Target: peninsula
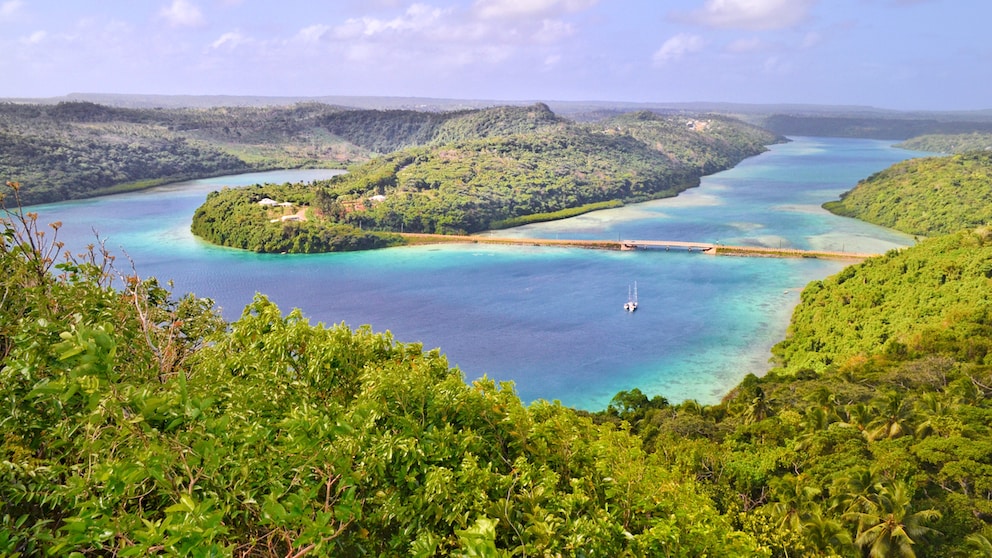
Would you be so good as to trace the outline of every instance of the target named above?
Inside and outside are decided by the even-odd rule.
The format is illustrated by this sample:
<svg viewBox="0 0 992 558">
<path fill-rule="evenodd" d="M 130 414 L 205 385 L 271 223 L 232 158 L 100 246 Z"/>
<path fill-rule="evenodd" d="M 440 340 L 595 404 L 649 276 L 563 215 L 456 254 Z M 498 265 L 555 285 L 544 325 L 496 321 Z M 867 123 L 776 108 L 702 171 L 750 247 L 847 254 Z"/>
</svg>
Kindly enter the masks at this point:
<svg viewBox="0 0 992 558">
<path fill-rule="evenodd" d="M 366 111 L 360 124 L 366 129 L 396 129 L 391 145 L 409 145 L 351 168 L 349 173 L 312 185 L 261 185 L 212 193 L 193 216 L 192 232 L 216 244 L 260 252 L 320 252 L 374 248 L 406 243 L 400 233 L 462 235 L 569 217 L 594 210 L 671 196 L 699 184 L 700 176 L 732 167 L 745 158 L 763 152 L 768 144 L 785 140 L 759 128 L 725 116 L 634 112 L 592 123 L 578 123 L 556 116 L 544 103 L 525 107 L 504 107 L 439 114 L 404 111 Z"/>
</svg>

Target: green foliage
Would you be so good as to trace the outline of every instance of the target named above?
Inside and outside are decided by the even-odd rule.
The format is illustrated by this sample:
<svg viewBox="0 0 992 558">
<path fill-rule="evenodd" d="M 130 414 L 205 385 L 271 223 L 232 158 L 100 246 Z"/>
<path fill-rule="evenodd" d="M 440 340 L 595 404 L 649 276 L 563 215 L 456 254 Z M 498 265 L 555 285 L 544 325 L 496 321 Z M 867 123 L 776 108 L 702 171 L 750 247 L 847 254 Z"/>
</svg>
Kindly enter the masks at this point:
<svg viewBox="0 0 992 558">
<path fill-rule="evenodd" d="M 263 169 L 307 167 L 339 167 L 346 163 L 367 160 L 371 151 L 387 151 L 432 140 L 436 127 L 458 113 L 420 113 L 396 111 L 353 111 L 315 103 L 305 103 L 287 107 L 224 107 L 205 109 L 123 109 L 82 102 L 48 105 L 0 104 L 0 174 L 25 184 L 21 199 L 26 203 L 49 202 L 143 188 L 167 182 Z"/>
<path fill-rule="evenodd" d="M 694 480 L 643 450 L 639 439 L 626 430 L 595 423 L 572 410 L 544 401 L 525 408 L 510 386 L 483 379 L 469 385 L 441 354 L 362 328 L 310 323 L 298 310 L 285 314 L 260 294 L 232 324 L 222 323 L 209 301 L 188 297 L 176 301 L 154 281 L 119 275 L 101 248 L 58 263 L 33 216 L 14 210 L 4 222 L 0 266 L 5 278 L 0 299 L 0 417 L 0 552 L 5 555 L 458 556 L 764 556 L 753 537 L 738 530 Z"/>
<path fill-rule="evenodd" d="M 323 213 L 342 222 L 393 231 L 437 233 L 469 233 L 544 219 L 556 219 L 623 201 L 637 201 L 673 195 L 698 183 L 698 176 L 734 165 L 745 157 L 761 152 L 774 137 L 738 122 L 713 117 L 700 122 L 700 129 L 687 129 L 684 120 L 644 113 L 637 117 L 581 126 L 558 119 L 541 104 L 529 110 L 505 107 L 469 113 L 446 123 L 436 142 L 427 147 L 406 149 L 380 158 L 326 183 Z M 360 210 L 342 211 L 341 207 L 376 196 L 385 197 L 362 205 Z"/>
<path fill-rule="evenodd" d="M 263 253 L 311 253 L 373 249 L 402 244 L 403 240 L 398 235 L 361 230 L 360 225 L 328 224 L 312 219 L 312 213 L 298 221 L 297 213 L 305 213 L 313 198 L 312 191 L 300 185 L 279 185 L 268 184 L 236 189 L 226 188 L 218 192 L 212 192 L 193 215 L 192 233 L 217 244 Z M 293 207 L 278 206 L 274 208 L 258 204 L 262 199 L 279 200 Z M 287 216 L 291 220 L 281 220 Z"/>
<path fill-rule="evenodd" d="M 374 148 L 408 146 L 353 168 L 349 173 L 319 184 L 310 194 L 315 224 L 274 226 L 236 195 L 256 199 L 256 193 L 248 191 L 211 196 L 194 217 L 194 232 L 207 239 L 228 246 L 253 248 L 271 242 L 248 238 L 256 236 L 289 238 L 289 251 L 303 251 L 291 237 L 341 236 L 344 225 L 364 230 L 417 233 L 463 234 L 573 216 L 590 211 L 674 194 L 697 184 L 700 175 L 730 167 L 746 157 L 763 151 L 776 137 L 737 121 L 713 116 L 695 119 L 690 129 L 683 117 L 664 117 L 645 112 L 596 124 L 580 125 L 556 117 L 544 104 L 527 107 L 504 107 L 439 115 L 394 111 L 336 114 L 324 121 L 340 133 L 352 134 L 358 126 L 370 130 L 367 146 Z M 298 243 L 315 252 L 328 243 L 303 240 Z M 378 136 L 395 138 L 393 144 Z"/>
<path fill-rule="evenodd" d="M 992 151 L 979 151 L 944 157 L 916 159 L 899 163 L 862 181 L 853 189 L 843 195 L 841 201 L 826 203 L 824 207 L 837 214 L 854 217 L 911 234 L 927 236 L 954 232 L 986 225 L 992 222 Z"/>
<path fill-rule="evenodd" d="M 592 203 L 577 207 L 560 210 L 555 212 L 531 214 L 494 222 L 490 223 L 490 228 L 495 229 L 499 229 L 515 227 L 533 223 L 559 220 L 568 218 L 599 210 L 620 207 L 624 205 L 622 201 L 617 200 Z"/>
<path fill-rule="evenodd" d="M 631 389 L 617 394 L 606 411 L 590 415 L 542 401 L 525 408 L 509 386 L 484 379 L 468 385 L 440 354 L 363 329 L 310 324 L 298 310 L 285 315 L 261 295 L 231 325 L 220 322 L 209 301 L 188 297 L 175 302 L 156 281 L 118 276 L 121 291 L 109 287 L 114 268 L 100 249 L 56 263 L 58 224 L 43 232 L 30 214 L 14 211 L 3 225 L 0 297 L 0 554 L 119 554 L 522 556 L 988 556 L 992 505 L 992 235 L 986 227 L 942 236 L 864 262 L 805 288 L 785 340 L 772 349 L 778 366 L 762 378 L 749 375 L 718 405 L 678 404 Z M 257 223 L 306 205 L 337 209 L 331 190 L 267 185 L 213 194 L 218 213 L 255 215 L 242 234 L 249 238 Z M 358 169 L 353 196 L 401 189 L 404 170 L 438 155 L 426 147 Z M 263 197 L 288 201 L 295 207 L 269 210 L 256 204 Z M 655 117 L 634 114 L 630 134 L 647 134 L 636 123 Z M 501 145 L 505 138 L 490 137 L 475 145 Z"/>
<path fill-rule="evenodd" d="M 971 151 L 987 151 L 992 149 L 992 133 L 985 133 L 974 132 L 966 134 L 925 134 L 900 143 L 896 147 L 920 151 L 950 154 L 965 153 Z"/>
<path fill-rule="evenodd" d="M 670 468 L 695 477 L 720 510 L 776 556 L 971 556 L 987 549 L 988 518 L 992 516 L 992 446 L 988 442 L 992 413 L 992 363 L 989 350 L 992 345 L 992 273 L 986 273 L 992 257 L 992 236 L 984 229 L 929 239 L 916 246 L 871 259 L 806 287 L 784 340 L 773 349 L 778 366 L 763 377 L 748 376 L 718 405 L 655 403 L 637 389 L 619 393 L 606 411 L 594 415 L 599 422 L 629 424 L 649 452 Z"/>
<path fill-rule="evenodd" d="M 988 297 L 992 267 L 992 243 L 987 231 L 957 233 L 924 241 L 912 250 L 894 251 L 848 268 L 833 277 L 810 284 L 802 293 L 802 303 L 796 310 L 786 339 L 772 350 L 786 370 L 810 369 L 820 372 L 831 366 L 855 375 L 876 369 L 875 356 L 899 359 L 927 355 L 939 355 L 978 365 L 989 365 L 992 306 Z"/>
<path fill-rule="evenodd" d="M 761 119 L 761 126 L 776 133 L 788 136 L 845 137 L 882 139 L 884 140 L 912 138 L 927 134 L 961 134 L 977 132 L 986 133 L 992 131 L 992 123 L 980 119 L 940 120 L 933 118 L 906 116 L 878 117 L 867 117 L 863 114 L 827 116 L 792 114 L 775 114 Z"/>
<path fill-rule="evenodd" d="M 392 154 L 333 180 L 326 187 L 331 203 L 346 204 L 352 199 L 365 200 L 377 195 L 386 196 L 383 200 L 364 203 L 361 209 L 344 213 L 335 212 L 333 205 L 323 207 L 325 215 L 336 216 L 342 222 L 395 231 L 438 233 L 473 233 L 491 228 L 493 223 L 539 213 L 551 213 L 605 201 L 644 199 L 655 196 L 670 195 L 695 184 L 695 178 L 685 168 L 671 163 L 659 153 L 636 141 L 593 134 L 577 129 L 564 132 L 556 130 L 534 134 L 470 140 L 460 144 L 434 148 L 417 148 Z"/>
<path fill-rule="evenodd" d="M 565 122 L 552 113 L 546 105 L 539 103 L 530 107 L 517 107 L 505 106 L 482 110 L 468 110 L 444 112 L 433 112 L 402 110 L 390 110 L 344 111 L 328 114 L 322 118 L 321 123 L 329 131 L 373 152 L 384 154 L 416 146 L 432 144 L 442 144 L 486 137 L 513 135 L 532 132 Z"/>
<path fill-rule="evenodd" d="M 129 141 L 107 141 L 88 131 L 80 132 L 81 137 L 37 136 L 0 129 L 0 174 L 17 178 L 34 186 L 22 195 L 26 203 L 48 202 L 96 194 L 118 185 L 139 183 L 151 179 L 164 179 L 175 181 L 190 178 L 242 172 L 251 169 L 248 165 L 230 155 L 202 144 L 195 143 L 184 138 L 165 138 L 149 136 Z"/>
</svg>

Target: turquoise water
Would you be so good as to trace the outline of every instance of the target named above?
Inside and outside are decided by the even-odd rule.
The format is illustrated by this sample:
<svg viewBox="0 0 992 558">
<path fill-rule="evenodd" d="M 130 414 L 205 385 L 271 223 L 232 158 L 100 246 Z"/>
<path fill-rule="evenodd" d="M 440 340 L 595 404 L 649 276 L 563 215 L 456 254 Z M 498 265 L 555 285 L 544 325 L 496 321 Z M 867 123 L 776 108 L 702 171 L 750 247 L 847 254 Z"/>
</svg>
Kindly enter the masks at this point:
<svg viewBox="0 0 992 558">
<path fill-rule="evenodd" d="M 513 381 L 522 400 L 548 399 L 591 410 L 603 408 L 618 391 L 637 387 L 650 395 L 715 402 L 747 373 L 767 371 L 770 346 L 781 339 L 802 286 L 842 269 L 842 263 L 813 260 L 716 257 L 696 253 L 655 251 L 615 252 L 575 249 L 473 245 L 422 246 L 361 253 L 313 255 L 259 255 L 206 245 L 188 233 L 191 215 L 209 191 L 225 186 L 318 179 L 334 171 L 283 171 L 188 182 L 137 193 L 34 207 L 44 221 L 63 220 L 62 239 L 78 250 L 99 236 L 114 252 L 131 258 L 140 274 L 174 282 L 176 293 L 190 292 L 215 299 L 229 319 L 235 319 L 257 291 L 266 294 L 286 311 L 297 306 L 315 322 L 370 325 L 377 331 L 390 330 L 400 342 L 421 341 L 427 349 L 439 347 L 470 381 L 481 376 Z M 704 178 L 701 185 L 676 197 L 498 233 L 532 237 L 661 239 L 877 252 L 913 243 L 910 237 L 824 212 L 819 205 L 847 190 L 860 179 L 918 153 L 892 148 L 887 141 L 797 138 L 728 171 Z M 637 281 L 640 309 L 632 315 L 623 311 L 629 284 Z"/>
</svg>

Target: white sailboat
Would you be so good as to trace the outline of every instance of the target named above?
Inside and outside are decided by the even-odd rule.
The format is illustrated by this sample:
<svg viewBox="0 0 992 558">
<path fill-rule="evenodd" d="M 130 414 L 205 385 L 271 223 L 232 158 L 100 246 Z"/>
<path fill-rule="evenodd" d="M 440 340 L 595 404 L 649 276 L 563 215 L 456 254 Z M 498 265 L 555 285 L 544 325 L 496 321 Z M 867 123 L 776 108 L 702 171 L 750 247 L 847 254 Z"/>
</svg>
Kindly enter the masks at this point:
<svg viewBox="0 0 992 558">
<path fill-rule="evenodd" d="M 633 295 L 631 295 L 631 289 L 628 285 L 628 301 L 624 305 L 624 309 L 629 312 L 633 312 L 637 309 L 638 305 L 637 298 L 637 285 L 635 280 L 633 288 Z"/>
</svg>

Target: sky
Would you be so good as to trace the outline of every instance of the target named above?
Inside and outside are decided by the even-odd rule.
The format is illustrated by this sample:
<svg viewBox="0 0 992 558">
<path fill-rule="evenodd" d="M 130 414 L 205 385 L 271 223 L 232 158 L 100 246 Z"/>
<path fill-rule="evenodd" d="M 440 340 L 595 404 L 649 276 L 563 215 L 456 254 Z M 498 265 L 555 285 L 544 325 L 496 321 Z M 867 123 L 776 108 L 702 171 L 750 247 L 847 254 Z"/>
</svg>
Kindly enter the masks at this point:
<svg viewBox="0 0 992 558">
<path fill-rule="evenodd" d="M 992 108 L 992 3 L 987 0 L 159 0 L 0 0 L 0 97 L 49 97 L 77 93 L 291 96 L 345 95 L 524 101 L 569 101 L 790 103 L 869 106 L 901 110 L 971 110 Z"/>
</svg>

